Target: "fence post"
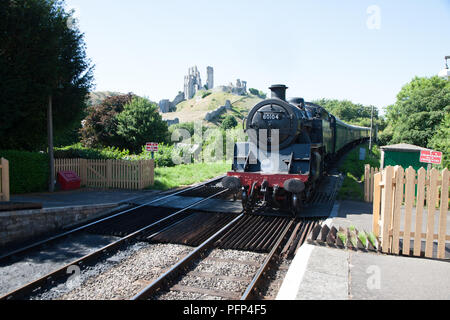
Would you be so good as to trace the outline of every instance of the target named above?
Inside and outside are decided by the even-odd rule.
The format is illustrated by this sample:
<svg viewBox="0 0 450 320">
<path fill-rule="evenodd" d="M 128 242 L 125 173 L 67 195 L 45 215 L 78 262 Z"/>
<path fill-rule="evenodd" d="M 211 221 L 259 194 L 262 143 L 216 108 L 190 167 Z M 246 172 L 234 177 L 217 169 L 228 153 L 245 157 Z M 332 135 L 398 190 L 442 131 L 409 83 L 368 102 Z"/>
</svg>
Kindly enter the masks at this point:
<svg viewBox="0 0 450 320">
<path fill-rule="evenodd" d="M 410 255 L 410 251 L 411 225 L 412 209 L 414 204 L 415 199 L 416 171 L 410 166 L 406 171 L 405 203 L 405 220 L 403 242 L 403 247 L 402 251 L 403 255 Z"/>
<path fill-rule="evenodd" d="M 370 202 L 370 194 L 369 196 L 370 190 L 370 165 L 368 164 L 365 165 L 364 178 L 364 198 L 365 202 Z"/>
<path fill-rule="evenodd" d="M 449 186 L 450 172 L 446 167 L 442 173 L 441 195 L 440 212 L 439 218 L 438 241 L 438 252 L 437 259 L 445 259 L 445 253 L 446 231 L 446 225 L 448 205 L 448 198 Z"/>
<path fill-rule="evenodd" d="M 434 216 L 435 216 L 436 206 L 437 189 L 438 171 L 434 168 L 430 171 L 429 178 L 430 178 L 429 183 L 427 190 L 427 209 L 428 207 L 427 216 L 427 229 L 426 244 L 425 257 L 429 258 L 433 258 L 433 243 L 435 231 Z"/>
<path fill-rule="evenodd" d="M 87 175 L 87 159 L 80 159 L 80 176 L 82 185 L 87 186 L 88 186 Z"/>
<path fill-rule="evenodd" d="M 414 250 L 414 256 L 421 256 L 422 234 L 422 228 L 423 212 L 425 193 L 425 187 L 426 171 L 423 167 L 418 170 L 417 194 L 416 215 L 415 227 Z"/>
<path fill-rule="evenodd" d="M 374 182 L 375 168 L 370 167 L 370 173 L 369 190 L 369 202 L 373 202 L 374 188 Z"/>
<path fill-rule="evenodd" d="M 392 213 L 392 194 L 393 185 L 392 181 L 393 177 L 393 172 L 394 168 L 392 166 L 388 166 L 385 170 L 383 176 L 383 182 L 384 186 L 382 194 L 382 209 L 381 213 L 382 227 L 381 241 L 382 239 L 382 252 L 387 253 L 391 251 L 390 246 L 390 241 L 389 228 L 391 223 Z"/>
<path fill-rule="evenodd" d="M 112 162 L 109 158 L 106 162 L 106 188 L 112 188 Z"/>
<path fill-rule="evenodd" d="M 399 244 L 400 232 L 401 210 L 401 206 L 403 202 L 403 191 L 404 169 L 400 166 L 395 167 L 395 182 L 394 205 L 392 223 L 392 228 L 393 232 L 392 241 L 393 242 L 392 249 L 393 254 L 399 254 Z"/>
<path fill-rule="evenodd" d="M 3 195 L 2 197 L 4 201 L 9 202 L 10 200 L 10 193 L 9 174 L 9 163 L 7 159 L 1 158 L 1 170 L 2 176 L 1 174 L 2 179 L 1 184 L 1 192 Z"/>
<path fill-rule="evenodd" d="M 374 177 L 374 188 L 373 209 L 373 232 L 377 238 L 380 234 L 380 228 L 379 224 L 380 220 L 380 210 L 381 192 L 381 188 L 380 184 L 382 177 L 381 178 L 381 173 L 377 173 Z"/>
</svg>

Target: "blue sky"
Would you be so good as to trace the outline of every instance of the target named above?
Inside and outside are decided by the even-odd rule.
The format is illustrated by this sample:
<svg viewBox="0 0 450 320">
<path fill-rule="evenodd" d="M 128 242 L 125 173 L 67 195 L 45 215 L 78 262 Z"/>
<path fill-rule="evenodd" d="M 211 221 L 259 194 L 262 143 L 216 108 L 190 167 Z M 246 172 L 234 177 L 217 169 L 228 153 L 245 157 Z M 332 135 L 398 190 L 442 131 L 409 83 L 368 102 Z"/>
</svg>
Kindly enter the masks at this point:
<svg viewBox="0 0 450 320">
<path fill-rule="evenodd" d="M 357 103 L 372 104 L 381 109 L 395 102 L 398 91 L 416 75 L 421 76 L 435 76 L 444 66 L 444 55 L 450 55 L 450 0 L 419 0 L 373 1 L 357 0 L 290 1 L 244 0 L 237 1 L 197 0 L 188 1 L 180 0 L 66 0 L 68 7 L 75 9 L 80 30 L 85 34 L 88 56 L 96 66 L 95 71 L 96 91 L 105 90 L 136 93 L 157 101 L 166 98 L 172 99 L 183 87 L 184 76 L 190 66 L 197 65 L 205 82 L 207 65 L 215 68 L 215 85 L 224 85 L 239 79 L 248 81 L 248 86 L 268 92 L 270 84 L 283 83 L 289 86 L 288 96 L 301 96 L 308 100 L 323 98 L 348 99 Z M 377 23 L 378 28 L 368 28 L 368 21 Z M 367 11 L 370 6 L 375 6 L 376 11 Z"/>
</svg>

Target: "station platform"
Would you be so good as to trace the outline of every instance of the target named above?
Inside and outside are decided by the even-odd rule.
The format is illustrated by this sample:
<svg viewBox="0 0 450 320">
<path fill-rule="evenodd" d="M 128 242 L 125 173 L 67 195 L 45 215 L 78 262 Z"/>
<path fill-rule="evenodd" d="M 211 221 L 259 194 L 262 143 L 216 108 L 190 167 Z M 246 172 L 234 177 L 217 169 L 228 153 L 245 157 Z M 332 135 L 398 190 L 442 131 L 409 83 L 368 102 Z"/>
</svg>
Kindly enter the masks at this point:
<svg viewBox="0 0 450 320">
<path fill-rule="evenodd" d="M 52 193 L 36 193 L 21 195 L 11 195 L 11 202 L 24 203 L 41 203 L 43 208 L 70 207 L 75 206 L 96 205 L 116 203 L 127 202 L 144 197 L 148 201 L 152 196 L 156 196 L 161 191 L 147 190 L 102 190 L 86 188 L 72 191 L 59 191 Z"/>
<path fill-rule="evenodd" d="M 446 300 L 450 299 L 450 260 L 436 260 L 351 251 L 305 244 L 299 250 L 293 261 L 277 296 L 277 300 Z M 343 201 L 335 206 L 333 216 L 325 223 L 329 225 L 347 227 L 354 224 L 359 230 L 370 231 L 372 226 L 371 204 L 347 201 Z M 447 243 L 447 254 L 450 254 L 450 248 Z"/>
</svg>

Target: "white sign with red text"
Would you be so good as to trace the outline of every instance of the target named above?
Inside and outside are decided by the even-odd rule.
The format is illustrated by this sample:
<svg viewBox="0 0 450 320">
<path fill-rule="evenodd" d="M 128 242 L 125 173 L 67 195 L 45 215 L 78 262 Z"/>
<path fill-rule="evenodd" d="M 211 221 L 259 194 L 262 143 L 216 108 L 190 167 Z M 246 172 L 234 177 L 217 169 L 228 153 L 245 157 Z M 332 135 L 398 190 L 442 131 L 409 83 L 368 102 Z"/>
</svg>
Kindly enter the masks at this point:
<svg viewBox="0 0 450 320">
<path fill-rule="evenodd" d="M 146 150 L 149 152 L 158 152 L 158 148 L 159 144 L 157 143 L 151 142 L 146 144 Z"/>
<path fill-rule="evenodd" d="M 423 150 L 425 151 L 421 151 L 420 158 L 420 162 L 425 163 L 437 164 L 441 164 L 442 158 L 442 152 Z"/>
</svg>

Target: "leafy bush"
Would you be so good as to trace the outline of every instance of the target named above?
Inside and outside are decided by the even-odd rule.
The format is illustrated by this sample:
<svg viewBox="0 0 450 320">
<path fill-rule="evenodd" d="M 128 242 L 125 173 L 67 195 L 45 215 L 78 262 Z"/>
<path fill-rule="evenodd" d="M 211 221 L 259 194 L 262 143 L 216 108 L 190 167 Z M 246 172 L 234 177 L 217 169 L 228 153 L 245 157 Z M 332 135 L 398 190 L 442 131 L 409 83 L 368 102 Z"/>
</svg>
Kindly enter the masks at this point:
<svg viewBox="0 0 450 320">
<path fill-rule="evenodd" d="M 81 141 L 84 147 L 97 148 L 111 146 L 119 147 L 119 146 L 123 147 L 124 141 L 117 135 L 117 121 L 116 116 L 123 111 L 125 105 L 132 101 L 134 95 L 130 93 L 126 95 L 115 96 L 107 98 L 99 105 L 88 108 L 88 114 L 84 121 L 83 127 L 80 131 L 82 139 Z"/>
<path fill-rule="evenodd" d="M 160 143 L 158 148 L 158 152 L 154 153 L 155 167 L 171 167 L 175 166 L 172 160 L 172 153 L 175 146 L 162 143 Z M 124 160 L 130 160 L 134 161 L 143 160 L 148 160 L 152 159 L 151 152 L 147 152 L 145 146 L 143 146 L 140 154 L 136 155 L 128 155 L 122 158 Z"/>
<path fill-rule="evenodd" d="M 232 129 L 238 125 L 238 123 L 235 117 L 231 115 L 228 115 L 224 120 L 221 125 L 224 130 Z"/>
<path fill-rule="evenodd" d="M 20 194 L 25 193 L 46 191 L 48 189 L 49 167 L 49 160 L 48 155 L 44 153 L 9 150 L 4 151 L 0 149 L 0 156 L 8 160 L 9 161 L 10 177 L 10 192 L 13 194 Z"/>
<path fill-rule="evenodd" d="M 169 135 L 172 136 L 172 134 L 175 130 L 180 129 L 184 129 L 186 130 L 190 133 L 191 137 L 194 135 L 194 122 L 187 122 L 183 123 L 180 123 L 169 127 Z"/>
<path fill-rule="evenodd" d="M 203 93 L 202 96 L 203 99 L 207 97 L 213 93 L 209 91 L 207 91 Z"/>
<path fill-rule="evenodd" d="M 96 149 L 86 148 L 80 143 L 74 145 L 61 148 L 55 148 L 54 154 L 55 159 L 71 159 L 75 158 L 88 159 L 122 159 L 129 155 L 129 150 L 121 150 L 117 148 L 112 147 L 108 147 L 101 149 Z"/>
<path fill-rule="evenodd" d="M 250 88 L 249 91 L 252 94 L 261 98 L 262 99 L 266 99 L 267 97 L 267 95 L 263 92 L 254 88 Z"/>
<path fill-rule="evenodd" d="M 359 160 L 359 148 L 356 148 L 349 153 L 339 168 L 339 169 L 345 176 L 343 184 L 339 192 L 338 197 L 340 199 L 362 200 L 364 198 L 364 194 L 361 183 L 364 179 L 364 168 L 367 163 L 372 167 L 380 167 L 380 152 L 377 146 L 373 146 L 372 154 L 369 152 L 367 144 L 363 146 L 366 150 L 366 160 Z"/>
<path fill-rule="evenodd" d="M 441 167 L 450 169 L 450 113 L 447 113 L 430 142 L 430 146 L 434 149 L 432 150 L 441 151 L 443 154 L 443 158 Z"/>
<path fill-rule="evenodd" d="M 123 111 L 117 115 L 117 135 L 121 137 L 125 144 L 125 146 L 134 152 L 138 152 L 146 142 L 157 142 L 161 143 L 166 141 L 168 134 L 168 125 L 162 118 L 158 111 L 158 106 L 147 99 L 137 97 L 132 99 L 132 101 L 126 104 Z"/>
</svg>

